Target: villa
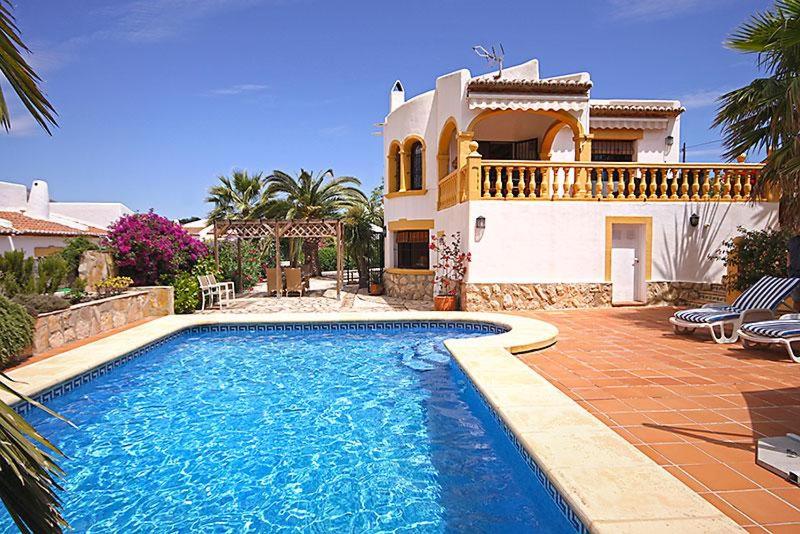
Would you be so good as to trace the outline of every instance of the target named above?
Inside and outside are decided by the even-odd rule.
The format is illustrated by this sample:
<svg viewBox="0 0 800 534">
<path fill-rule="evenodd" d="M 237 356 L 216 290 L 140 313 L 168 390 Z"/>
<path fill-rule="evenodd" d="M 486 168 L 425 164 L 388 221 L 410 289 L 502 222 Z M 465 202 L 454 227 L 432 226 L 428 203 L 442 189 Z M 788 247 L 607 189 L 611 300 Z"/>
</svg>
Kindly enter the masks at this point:
<svg viewBox="0 0 800 534">
<path fill-rule="evenodd" d="M 604 306 L 622 304 L 693 301 L 721 291 L 722 265 L 708 257 L 741 226 L 753 229 L 768 227 L 778 220 L 777 194 L 747 203 L 761 165 L 744 163 L 743 157 L 736 163 L 679 163 L 681 103 L 676 100 L 601 100 L 591 98 L 592 81 L 589 72 L 541 78 L 537 59 L 521 65 L 477 77 L 464 69 L 437 78 L 434 89 L 407 100 L 400 80 L 390 90 L 390 111 L 384 122 L 386 248 L 385 288 L 390 296 L 419 298 L 432 296 L 434 255 L 427 246 L 432 235 L 459 233 L 472 259 L 462 292 L 462 307 L 467 310 L 527 309 Z"/>
<path fill-rule="evenodd" d="M 25 185 L 6 182 L 0 182 L 0 253 L 11 250 L 23 250 L 27 256 L 40 257 L 50 255 L 63 249 L 66 239 L 81 236 L 96 239 L 106 234 L 106 229 L 121 216 L 133 213 L 128 207 L 121 203 L 81 202 L 51 202 L 47 181 L 35 180 L 29 190 Z"/>
</svg>

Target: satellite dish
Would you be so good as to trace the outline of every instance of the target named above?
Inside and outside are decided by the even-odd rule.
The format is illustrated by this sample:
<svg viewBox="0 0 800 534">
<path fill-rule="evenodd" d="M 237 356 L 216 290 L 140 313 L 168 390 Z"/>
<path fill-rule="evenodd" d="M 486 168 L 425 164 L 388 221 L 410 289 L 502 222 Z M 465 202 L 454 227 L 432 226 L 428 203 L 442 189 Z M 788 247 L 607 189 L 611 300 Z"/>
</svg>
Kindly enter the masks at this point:
<svg viewBox="0 0 800 534">
<path fill-rule="evenodd" d="M 496 51 L 494 46 L 491 47 L 491 51 L 480 45 L 473 46 L 473 51 L 480 57 L 486 59 L 489 64 L 498 66 L 498 73 L 493 77 L 498 80 L 502 75 L 504 56 L 504 49 L 501 43 L 499 45 L 500 53 Z"/>
</svg>

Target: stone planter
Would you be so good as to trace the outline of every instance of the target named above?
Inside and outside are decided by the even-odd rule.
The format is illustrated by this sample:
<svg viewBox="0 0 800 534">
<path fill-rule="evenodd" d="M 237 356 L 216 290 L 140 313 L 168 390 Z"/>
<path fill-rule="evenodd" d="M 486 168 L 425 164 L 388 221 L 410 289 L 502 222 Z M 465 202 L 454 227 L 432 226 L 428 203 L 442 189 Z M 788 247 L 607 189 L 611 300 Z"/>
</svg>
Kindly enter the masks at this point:
<svg viewBox="0 0 800 534">
<path fill-rule="evenodd" d="M 140 287 L 122 294 L 72 306 L 66 309 L 40 315 L 35 320 L 33 350 L 34 355 L 61 347 L 66 344 L 88 338 L 130 324 L 148 317 L 157 317 L 174 313 L 173 287 L 168 286 L 157 286 L 153 287 Z"/>
</svg>

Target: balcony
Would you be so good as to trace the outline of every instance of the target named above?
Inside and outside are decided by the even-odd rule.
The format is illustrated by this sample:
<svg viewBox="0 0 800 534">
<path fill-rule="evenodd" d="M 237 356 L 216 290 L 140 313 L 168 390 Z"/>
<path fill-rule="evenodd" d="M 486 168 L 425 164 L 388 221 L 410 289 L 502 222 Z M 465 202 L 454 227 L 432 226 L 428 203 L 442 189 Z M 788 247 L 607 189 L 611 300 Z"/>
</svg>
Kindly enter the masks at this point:
<svg viewBox="0 0 800 534">
<path fill-rule="evenodd" d="M 752 188 L 758 181 L 762 164 L 734 163 L 630 163 L 485 160 L 474 151 L 468 156 L 466 164 L 444 177 L 439 184 L 438 209 L 442 210 L 468 200 L 529 201 L 591 200 L 602 201 L 656 201 L 689 202 L 708 201 L 741 202 L 750 200 Z M 778 201 L 778 192 L 771 192 L 756 201 Z"/>
</svg>

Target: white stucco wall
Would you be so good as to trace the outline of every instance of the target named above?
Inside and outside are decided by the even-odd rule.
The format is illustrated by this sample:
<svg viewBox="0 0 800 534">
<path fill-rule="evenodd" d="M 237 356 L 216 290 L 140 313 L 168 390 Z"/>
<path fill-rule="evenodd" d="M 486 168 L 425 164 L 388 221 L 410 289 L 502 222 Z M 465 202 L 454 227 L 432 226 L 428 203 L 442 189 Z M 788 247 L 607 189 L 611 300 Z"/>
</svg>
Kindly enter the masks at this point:
<svg viewBox="0 0 800 534">
<path fill-rule="evenodd" d="M 122 216 L 134 213 L 128 207 L 120 203 L 65 202 L 50 202 L 50 211 L 51 215 L 61 215 L 101 228 L 106 228 Z"/>
<path fill-rule="evenodd" d="M 468 283 L 603 282 L 605 274 L 605 217 L 617 216 L 652 217 L 652 280 L 719 282 L 724 272 L 723 264 L 707 259 L 723 241 L 738 234 L 737 227 L 762 228 L 775 223 L 777 219 L 777 204 L 763 203 L 752 206 L 746 203 L 600 202 L 565 201 L 555 202 L 523 202 L 477 201 L 468 203 L 470 221 L 481 215 L 486 218 L 486 228 L 480 241 L 471 238 L 469 246 L 473 259 L 468 275 Z M 689 218 L 693 212 L 701 216 L 698 228 L 690 227 Z"/>
<path fill-rule="evenodd" d="M 10 236 L 0 236 L 0 254 L 10 250 L 23 250 L 26 257 L 33 256 L 36 247 L 64 247 L 66 238 L 54 236 Z"/>
<path fill-rule="evenodd" d="M 0 209 L 17 209 L 24 208 L 27 204 L 27 187 L 21 184 L 5 182 L 0 182 Z"/>
</svg>

